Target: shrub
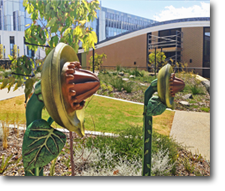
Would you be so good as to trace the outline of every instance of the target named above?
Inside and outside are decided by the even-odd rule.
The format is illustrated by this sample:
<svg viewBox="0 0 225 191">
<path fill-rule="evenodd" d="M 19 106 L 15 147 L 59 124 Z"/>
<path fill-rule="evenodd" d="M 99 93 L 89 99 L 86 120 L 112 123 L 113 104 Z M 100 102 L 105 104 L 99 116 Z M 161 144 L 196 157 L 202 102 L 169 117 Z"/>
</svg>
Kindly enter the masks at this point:
<svg viewBox="0 0 225 191">
<path fill-rule="evenodd" d="M 122 78 L 116 77 L 115 77 L 111 79 L 111 85 L 119 91 L 122 91 L 123 86 L 123 82 Z"/>
<path fill-rule="evenodd" d="M 195 84 L 190 87 L 190 88 L 193 95 L 202 94 L 204 94 L 203 89 L 197 84 Z"/>
<path fill-rule="evenodd" d="M 133 89 L 133 82 L 125 82 L 124 84 L 123 82 L 123 87 L 126 91 L 127 93 L 131 93 L 131 92 Z"/>
</svg>

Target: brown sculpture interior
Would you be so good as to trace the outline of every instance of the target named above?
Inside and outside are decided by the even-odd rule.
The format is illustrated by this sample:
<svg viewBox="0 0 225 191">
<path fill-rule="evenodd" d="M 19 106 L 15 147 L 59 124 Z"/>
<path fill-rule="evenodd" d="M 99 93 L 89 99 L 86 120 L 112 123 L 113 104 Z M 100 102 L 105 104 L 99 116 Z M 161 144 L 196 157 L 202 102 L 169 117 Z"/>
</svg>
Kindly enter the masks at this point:
<svg viewBox="0 0 225 191">
<path fill-rule="evenodd" d="M 85 99 L 86 99 L 94 94 L 99 88 L 100 84 L 99 80 L 95 74 L 89 71 L 81 69 L 81 66 L 79 62 L 75 61 L 76 62 L 66 62 L 63 66 L 61 75 L 62 87 L 62 92 L 66 109 L 68 113 L 68 114 L 72 113 L 76 110 L 79 110 L 83 108 L 85 104 Z"/>
<path fill-rule="evenodd" d="M 170 93 L 171 97 L 175 97 L 175 93 L 176 93 L 183 90 L 185 86 L 185 83 L 180 79 L 176 77 L 175 78 L 175 74 L 173 72 L 170 77 Z"/>
</svg>

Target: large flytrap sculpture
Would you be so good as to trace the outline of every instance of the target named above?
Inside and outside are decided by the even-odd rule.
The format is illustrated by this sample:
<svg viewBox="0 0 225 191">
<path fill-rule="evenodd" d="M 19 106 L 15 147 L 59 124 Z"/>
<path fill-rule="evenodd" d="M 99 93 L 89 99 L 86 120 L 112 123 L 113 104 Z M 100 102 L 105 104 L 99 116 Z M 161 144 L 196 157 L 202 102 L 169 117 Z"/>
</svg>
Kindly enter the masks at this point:
<svg viewBox="0 0 225 191">
<path fill-rule="evenodd" d="M 91 72 L 86 70 L 81 69 L 80 63 L 76 54 L 72 47 L 63 43 L 59 43 L 47 56 L 43 65 L 41 80 L 35 85 L 35 89 L 33 94 L 28 102 L 26 109 L 26 130 L 23 141 L 22 152 L 23 161 L 25 172 L 25 176 L 43 176 L 43 167 L 46 165 L 58 155 L 64 146 L 66 141 L 66 135 L 63 133 L 51 127 L 53 121 L 72 132 L 76 132 L 81 137 L 85 136 L 84 129 L 84 108 L 85 100 L 96 92 L 100 85 L 99 79 Z M 46 121 L 42 119 L 42 110 L 45 106 L 51 117 Z"/>
<path fill-rule="evenodd" d="M 167 108 L 172 108 L 175 94 L 176 93 L 184 89 L 185 85 L 183 81 L 181 79 L 177 78 L 176 78 L 171 65 L 167 64 L 162 68 L 160 69 L 158 74 L 158 78 L 151 82 L 151 84 L 147 90 L 145 91 L 144 100 L 144 121 L 143 135 L 144 145 L 143 154 L 142 175 L 145 176 L 151 176 L 151 165 L 152 133 L 152 116 L 154 116 L 162 114 L 166 109 Z M 154 92 L 158 92 L 158 96 L 153 96 Z"/>
</svg>

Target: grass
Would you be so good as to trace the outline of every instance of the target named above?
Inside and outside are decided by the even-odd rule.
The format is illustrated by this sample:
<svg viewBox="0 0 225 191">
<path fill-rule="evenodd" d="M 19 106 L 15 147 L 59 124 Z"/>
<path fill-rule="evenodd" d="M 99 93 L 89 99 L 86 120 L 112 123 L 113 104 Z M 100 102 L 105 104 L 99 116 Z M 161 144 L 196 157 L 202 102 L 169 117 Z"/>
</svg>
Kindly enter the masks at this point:
<svg viewBox="0 0 225 191">
<path fill-rule="evenodd" d="M 143 107 L 144 106 L 140 105 L 111 99 L 95 96 L 94 95 L 85 111 L 85 130 L 98 131 L 105 132 L 118 133 L 131 126 L 139 126 L 141 130 L 141 128 L 143 125 Z M 6 121 L 6 117 L 10 124 L 13 124 L 17 120 L 19 124 L 26 124 L 24 101 L 24 96 L 19 96 L 14 98 L 6 100 L 0 102 L 0 120 Z M 154 130 L 164 135 L 169 135 L 174 115 L 173 111 L 166 110 L 162 115 L 153 117 L 153 122 Z M 43 119 L 48 120 L 49 115 L 46 109 L 42 113 Z M 53 122 L 53 127 L 59 128 L 60 126 Z"/>
</svg>

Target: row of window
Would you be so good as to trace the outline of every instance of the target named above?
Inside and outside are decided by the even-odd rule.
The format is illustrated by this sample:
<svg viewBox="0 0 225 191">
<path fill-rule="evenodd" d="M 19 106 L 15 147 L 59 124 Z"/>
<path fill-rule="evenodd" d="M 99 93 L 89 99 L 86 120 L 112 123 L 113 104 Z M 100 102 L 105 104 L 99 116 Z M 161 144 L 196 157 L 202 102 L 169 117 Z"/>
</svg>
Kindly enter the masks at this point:
<svg viewBox="0 0 225 191">
<path fill-rule="evenodd" d="M 10 36 L 9 38 L 10 50 L 10 55 L 12 56 L 13 55 L 13 51 L 15 50 L 13 50 L 15 43 L 15 37 L 14 36 Z M 27 56 L 32 57 L 34 57 L 34 51 L 29 49 L 30 48 L 26 47 L 27 49 Z M 0 37 L 0 45 L 1 43 L 1 35 Z M 24 52 L 25 50 L 25 43 L 24 45 Z M 19 49 L 19 46 L 17 46 L 17 49 Z M 4 48 L 6 47 L 4 46 L 3 46 Z M 19 57 L 19 52 L 18 55 Z M 5 59 L 5 54 L 4 57 Z"/>
</svg>

